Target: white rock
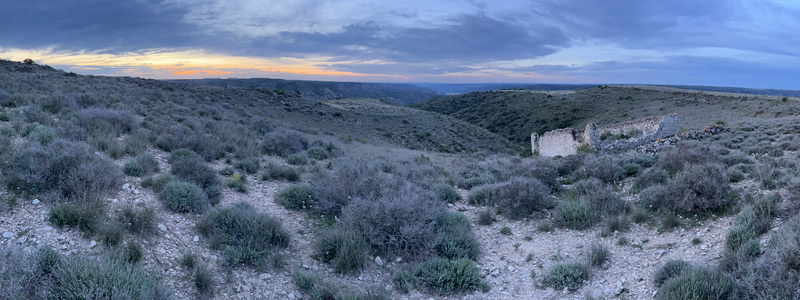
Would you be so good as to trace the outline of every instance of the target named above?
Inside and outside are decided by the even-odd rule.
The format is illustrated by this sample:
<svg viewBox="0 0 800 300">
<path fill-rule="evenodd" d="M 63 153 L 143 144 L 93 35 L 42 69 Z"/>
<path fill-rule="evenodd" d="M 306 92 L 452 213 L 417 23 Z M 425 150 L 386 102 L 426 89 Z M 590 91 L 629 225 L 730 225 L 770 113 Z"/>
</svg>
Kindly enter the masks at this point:
<svg viewBox="0 0 800 300">
<path fill-rule="evenodd" d="M 53 229 L 54 228 L 50 226 L 46 226 L 42 229 L 45 231 L 52 231 Z"/>
<path fill-rule="evenodd" d="M 134 200 L 135 203 L 139 203 L 143 201 L 142 200 L 137 198 L 137 199 Z"/>
<path fill-rule="evenodd" d="M 512 266 L 508 266 L 507 270 L 511 272 L 515 271 L 515 268 Z"/>
<path fill-rule="evenodd" d="M 374 260 L 376 265 L 381 266 L 385 265 L 384 264 L 380 256 L 376 256 Z"/>
<path fill-rule="evenodd" d="M 2 238 L 10 238 L 14 236 L 14 234 L 10 232 L 4 232 L 2 236 L 4 237 Z"/>
<path fill-rule="evenodd" d="M 199 240 L 199 236 L 197 235 L 196 234 L 193 238 L 194 243 L 195 242 L 198 242 Z"/>
<path fill-rule="evenodd" d="M 160 222 L 157 226 L 160 230 L 165 231 L 167 231 L 167 229 L 165 225 L 161 223 Z"/>
<path fill-rule="evenodd" d="M 37 205 L 41 203 L 39 199 L 34 199 L 32 202 L 33 205 Z"/>
<path fill-rule="evenodd" d="M 259 275 L 259 279 L 262 280 L 267 280 L 273 278 L 271 277 L 273 276 L 268 273 L 262 273 Z"/>
<path fill-rule="evenodd" d="M 127 183 L 123 185 L 122 188 L 122 189 L 127 190 L 131 189 L 130 188 L 130 184 Z"/>
<path fill-rule="evenodd" d="M 92 248 L 94 248 L 97 244 L 97 242 L 93 240 L 91 241 L 90 242 L 89 247 Z"/>
<path fill-rule="evenodd" d="M 114 203 L 117 203 L 119 200 L 115 198 L 110 200 Z"/>
<path fill-rule="evenodd" d="M 68 248 L 68 246 L 66 245 L 62 245 L 60 248 L 60 249 L 65 250 L 69 249 Z"/>
<path fill-rule="evenodd" d="M 134 190 L 133 193 L 137 195 L 141 193 L 138 189 L 136 190 Z"/>
</svg>

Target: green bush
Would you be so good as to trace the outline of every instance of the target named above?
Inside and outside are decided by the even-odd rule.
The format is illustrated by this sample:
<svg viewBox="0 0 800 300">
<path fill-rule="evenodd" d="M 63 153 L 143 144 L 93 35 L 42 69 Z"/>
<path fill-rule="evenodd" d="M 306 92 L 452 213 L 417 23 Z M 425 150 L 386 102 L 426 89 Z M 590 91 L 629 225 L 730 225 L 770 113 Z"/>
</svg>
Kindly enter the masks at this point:
<svg viewBox="0 0 800 300">
<path fill-rule="evenodd" d="M 142 187 L 151 187 L 155 193 L 160 193 L 167 184 L 173 181 L 175 181 L 178 179 L 174 175 L 168 174 L 162 174 L 164 175 L 159 175 L 155 177 L 149 177 L 142 181 Z"/>
<path fill-rule="evenodd" d="M 722 167 L 718 165 L 688 165 L 684 171 L 678 174 L 664 186 L 656 185 L 645 190 L 642 197 L 646 204 L 656 209 L 688 214 L 693 214 L 717 211 L 728 207 L 731 203 L 729 182 Z"/>
<path fill-rule="evenodd" d="M 496 219 L 494 213 L 492 209 L 484 209 L 479 212 L 477 222 L 478 225 L 491 225 Z"/>
<path fill-rule="evenodd" d="M 116 219 L 119 226 L 120 226 L 129 232 L 143 236 L 149 234 L 154 233 L 156 228 L 156 218 L 154 210 L 148 207 L 140 208 L 136 208 L 132 205 L 125 205 L 119 212 Z"/>
<path fill-rule="evenodd" d="M 323 232 L 316 241 L 316 255 L 322 261 L 326 263 L 330 263 L 335 271 L 339 273 L 353 273 L 361 270 L 366 264 L 368 256 L 369 245 L 364 239 L 361 232 L 350 226 L 338 224 Z"/>
<path fill-rule="evenodd" d="M 593 243 L 590 247 L 587 253 L 587 260 L 591 266 L 597 267 L 601 266 L 610 259 L 611 254 L 609 250 L 602 244 L 598 243 Z"/>
<path fill-rule="evenodd" d="M 258 158 L 256 157 L 251 157 L 239 161 L 234 164 L 234 167 L 249 174 L 255 174 L 258 170 L 260 167 L 260 162 Z"/>
<path fill-rule="evenodd" d="M 471 230 L 471 224 L 468 218 L 463 214 L 456 212 L 448 212 L 442 218 L 442 224 L 444 228 L 443 234 L 439 242 L 436 247 L 437 252 L 439 256 L 450 259 L 457 259 L 461 258 L 476 259 L 480 253 L 480 244 Z"/>
<path fill-rule="evenodd" d="M 245 193 L 247 192 L 246 179 L 246 175 L 238 173 L 233 173 L 232 175 L 226 178 L 226 184 L 228 187 L 236 189 L 238 192 Z"/>
<path fill-rule="evenodd" d="M 626 164 L 622 166 L 627 177 L 634 177 L 638 175 L 641 171 L 641 167 L 637 164 Z"/>
<path fill-rule="evenodd" d="M 313 195 L 313 191 L 310 186 L 303 184 L 295 184 L 282 189 L 276 196 L 279 203 L 287 209 L 300 210 L 306 210 L 310 209 Z"/>
<path fill-rule="evenodd" d="M 166 184 L 160 194 L 160 199 L 169 210 L 180 213 L 195 212 L 201 212 L 205 210 L 208 205 L 208 200 L 200 189 L 195 185 L 190 183 L 178 181 L 173 181 Z"/>
<path fill-rule="evenodd" d="M 211 271 L 204 267 L 197 267 L 194 271 L 192 278 L 195 286 L 200 294 L 206 297 L 212 298 L 214 292 L 214 287 L 216 284 L 213 275 Z"/>
<path fill-rule="evenodd" d="M 511 219 L 520 219 L 529 216 L 535 212 L 542 211 L 553 207 L 554 203 L 550 196 L 550 188 L 543 184 L 537 179 L 521 177 L 516 177 L 498 187 L 496 204 L 498 213 L 506 216 Z"/>
<path fill-rule="evenodd" d="M 138 156 L 127 161 L 123 167 L 123 172 L 129 176 L 142 177 L 158 171 L 159 169 L 158 162 L 155 157 L 149 154 L 146 153 L 138 155 Z"/>
<path fill-rule="evenodd" d="M 461 196 L 457 192 L 451 185 L 447 184 L 437 184 L 434 186 L 434 190 L 436 193 L 438 199 L 447 203 L 453 203 L 457 202 L 461 200 Z"/>
<path fill-rule="evenodd" d="M 449 260 L 440 258 L 434 258 L 419 265 L 415 270 L 414 274 L 417 279 L 418 284 L 431 290 L 438 294 L 443 295 L 473 291 L 483 286 L 479 272 L 472 260 L 466 259 Z"/>
<path fill-rule="evenodd" d="M 299 152 L 308 149 L 308 141 L 298 133 L 289 131 L 275 131 L 267 134 L 261 144 L 262 153 L 277 156 L 285 156 Z"/>
<path fill-rule="evenodd" d="M 264 264 L 264 259 L 275 254 L 279 250 L 288 246 L 290 238 L 280 221 L 266 214 L 259 213 L 248 204 L 242 202 L 229 207 L 217 208 L 210 211 L 198 222 L 197 227 L 200 233 L 205 237 L 209 239 L 212 249 L 224 249 L 225 260 L 229 266 L 237 266 L 243 264 L 253 266 Z"/>
<path fill-rule="evenodd" d="M 468 196 L 467 200 L 469 204 L 476 205 L 492 206 L 496 204 L 497 199 L 499 198 L 498 191 L 498 185 L 485 185 L 472 190 Z"/>
<path fill-rule="evenodd" d="M 646 171 L 640 176 L 636 178 L 634 182 L 633 189 L 637 191 L 640 191 L 651 186 L 659 184 L 665 184 L 669 178 L 669 174 L 665 170 L 658 168 L 651 168 Z"/>
<path fill-rule="evenodd" d="M 60 267 L 55 271 L 56 284 L 54 288 L 54 297 L 60 299 L 170 299 L 169 295 L 160 283 L 157 278 L 150 275 L 150 273 L 137 266 L 118 259 L 110 258 L 91 259 L 89 258 L 71 257 L 64 260 Z"/>
<path fill-rule="evenodd" d="M 656 287 L 659 288 L 668 280 L 681 275 L 684 273 L 689 271 L 692 267 L 688 262 L 681 260 L 670 260 L 660 267 L 657 271 L 654 276 L 654 282 Z"/>
<path fill-rule="evenodd" d="M 556 210 L 557 214 L 555 219 L 563 226 L 573 229 L 579 230 L 586 229 L 596 224 L 599 219 L 599 216 L 596 210 L 592 209 L 588 202 L 579 200 L 568 200 L 560 203 Z"/>
<path fill-rule="evenodd" d="M 296 154 L 292 154 L 286 157 L 286 162 L 291 165 L 305 165 L 309 162 L 308 161 L 305 156 Z"/>
<path fill-rule="evenodd" d="M 306 153 L 308 157 L 317 160 L 323 160 L 328 158 L 329 156 L 328 152 L 325 148 L 317 146 L 316 146 L 309 148 Z"/>
<path fill-rule="evenodd" d="M 666 280 L 659 290 L 656 299 L 664 300 L 693 299 L 738 299 L 738 293 L 736 284 L 733 278 L 729 275 L 722 272 L 701 267 L 696 267 L 682 273 L 676 277 Z"/>
<path fill-rule="evenodd" d="M 558 263 L 551 268 L 543 279 L 544 284 L 558 290 L 568 289 L 568 290 L 573 291 L 578 289 L 582 286 L 584 281 L 588 279 L 590 274 L 587 266 L 579 263 Z"/>
<path fill-rule="evenodd" d="M 294 168 L 286 166 L 282 166 L 272 163 L 270 163 L 265 166 L 265 170 L 262 175 L 261 179 L 265 181 L 280 180 L 292 182 L 298 181 L 300 179 L 300 175 Z"/>
<path fill-rule="evenodd" d="M 101 200 L 97 199 L 88 200 L 90 201 L 78 202 L 61 202 L 54 205 L 51 209 L 48 215 L 49 221 L 57 227 L 62 227 L 66 225 L 77 228 L 83 232 L 88 233 L 94 233 L 98 228 L 99 222 L 103 212 L 103 204 Z"/>
</svg>

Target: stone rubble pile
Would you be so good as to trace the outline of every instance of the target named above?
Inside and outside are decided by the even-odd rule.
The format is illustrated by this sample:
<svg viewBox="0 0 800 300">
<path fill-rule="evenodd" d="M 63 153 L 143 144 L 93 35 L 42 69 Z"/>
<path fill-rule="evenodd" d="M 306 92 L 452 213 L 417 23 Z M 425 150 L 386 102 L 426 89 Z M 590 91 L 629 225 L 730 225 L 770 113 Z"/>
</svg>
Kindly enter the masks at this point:
<svg viewBox="0 0 800 300">
<path fill-rule="evenodd" d="M 714 135 L 730 131 L 730 128 L 727 128 L 719 124 L 711 124 L 702 130 L 696 131 L 689 131 L 681 133 L 665 138 L 656 140 L 656 141 L 641 146 L 635 149 L 635 153 L 644 154 L 649 154 L 654 155 L 663 148 L 669 145 L 674 145 L 683 140 L 699 140 L 707 138 Z"/>
</svg>

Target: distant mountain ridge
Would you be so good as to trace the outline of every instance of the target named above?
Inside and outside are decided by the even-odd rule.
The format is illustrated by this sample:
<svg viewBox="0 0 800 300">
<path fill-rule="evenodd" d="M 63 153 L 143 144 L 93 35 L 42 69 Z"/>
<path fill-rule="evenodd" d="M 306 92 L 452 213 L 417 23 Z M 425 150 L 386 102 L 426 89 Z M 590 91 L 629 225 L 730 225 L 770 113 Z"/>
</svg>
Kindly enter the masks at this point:
<svg viewBox="0 0 800 300">
<path fill-rule="evenodd" d="M 540 91 L 549 90 L 553 91 L 558 90 L 570 90 L 587 89 L 602 86 L 620 87 L 639 86 L 668 87 L 691 90 L 732 93 L 775 96 L 800 97 L 800 90 L 765 89 L 737 87 L 707 86 L 685 85 L 640 84 L 564 84 L 510 83 L 435 83 L 414 83 L 418 86 L 428 88 L 444 95 L 454 95 L 475 92 L 521 89 L 524 90 L 535 90 Z"/>
<path fill-rule="evenodd" d="M 440 94 L 433 90 L 412 84 L 392 83 L 346 82 L 290 80 L 263 78 L 234 79 L 194 79 L 168 80 L 173 82 L 196 85 L 229 87 L 248 87 L 274 89 L 290 92 L 299 92 L 302 97 L 324 99 L 349 98 L 368 98 L 383 99 L 393 104 L 400 105 L 425 101 Z"/>
</svg>

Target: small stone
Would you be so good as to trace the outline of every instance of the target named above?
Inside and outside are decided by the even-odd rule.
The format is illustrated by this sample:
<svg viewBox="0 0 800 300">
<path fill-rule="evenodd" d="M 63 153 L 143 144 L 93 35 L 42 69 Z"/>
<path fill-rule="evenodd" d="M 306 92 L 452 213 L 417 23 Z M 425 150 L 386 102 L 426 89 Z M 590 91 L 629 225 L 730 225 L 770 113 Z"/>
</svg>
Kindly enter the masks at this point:
<svg viewBox="0 0 800 300">
<path fill-rule="evenodd" d="M 67 250 L 68 248 L 68 246 L 67 245 L 63 245 L 59 248 L 62 250 Z"/>
<path fill-rule="evenodd" d="M 139 203 L 143 201 L 142 200 L 137 198 L 137 199 L 134 200 L 135 203 Z"/>
<path fill-rule="evenodd" d="M 165 225 L 161 223 L 160 223 L 156 226 L 162 231 L 167 231 L 167 229 Z"/>
<path fill-rule="evenodd" d="M 97 244 L 97 242 L 93 240 L 91 241 L 90 242 L 89 247 L 92 248 L 94 248 Z"/>
<path fill-rule="evenodd" d="M 122 188 L 122 189 L 127 190 L 131 189 L 130 188 L 130 184 L 127 183 L 123 185 Z"/>
<path fill-rule="evenodd" d="M 45 231 L 52 231 L 53 229 L 54 228 L 50 226 L 46 226 L 42 229 Z"/>
<path fill-rule="evenodd" d="M 273 276 L 268 273 L 262 273 L 259 275 L 259 279 L 262 280 L 267 280 L 273 278 L 271 277 Z"/>
<path fill-rule="evenodd" d="M 515 268 L 512 266 L 508 266 L 507 268 L 509 272 L 511 272 L 515 271 Z"/>
<path fill-rule="evenodd" d="M 707 246 L 704 244 L 703 246 L 702 244 L 700 248 L 703 250 L 707 250 Z"/>
<path fill-rule="evenodd" d="M 2 234 L 3 238 L 10 238 L 14 236 L 14 234 L 10 232 L 6 232 Z"/>
<path fill-rule="evenodd" d="M 359 276 L 358 279 L 359 281 L 363 281 L 363 277 L 361 276 Z"/>
<path fill-rule="evenodd" d="M 117 203 L 119 200 L 115 198 L 110 200 L 114 203 Z"/>
<path fill-rule="evenodd" d="M 613 292 L 611 289 L 605 289 L 603 292 L 603 294 L 607 296 L 611 296 Z"/>
<path fill-rule="evenodd" d="M 195 242 L 198 242 L 199 240 L 199 236 L 197 235 L 196 234 L 193 238 L 194 243 Z"/>
<path fill-rule="evenodd" d="M 37 205 L 41 203 L 39 199 L 34 199 L 32 202 L 33 205 Z"/>
<path fill-rule="evenodd" d="M 376 265 L 381 266 L 385 265 L 384 264 L 381 258 L 382 257 L 376 256 L 374 260 Z"/>
<path fill-rule="evenodd" d="M 134 190 L 133 193 L 137 195 L 141 193 L 139 190 Z"/>
</svg>

